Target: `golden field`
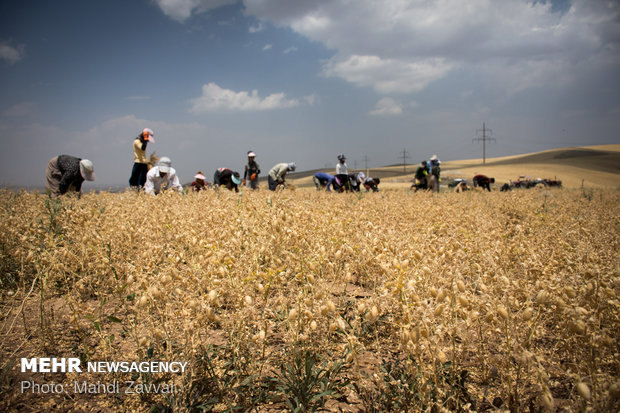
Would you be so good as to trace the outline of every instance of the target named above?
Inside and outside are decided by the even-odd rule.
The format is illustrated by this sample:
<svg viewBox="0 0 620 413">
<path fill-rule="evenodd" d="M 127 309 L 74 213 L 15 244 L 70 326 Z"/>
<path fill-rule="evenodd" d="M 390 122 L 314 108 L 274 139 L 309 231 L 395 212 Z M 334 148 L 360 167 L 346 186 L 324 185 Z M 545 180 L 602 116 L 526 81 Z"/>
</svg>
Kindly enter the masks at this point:
<svg viewBox="0 0 620 413">
<path fill-rule="evenodd" d="M 617 411 L 620 407 L 620 342 L 619 191 L 588 188 L 432 194 L 396 190 L 357 194 L 330 194 L 308 190 L 234 193 L 226 191 L 152 196 L 130 192 L 119 194 L 102 193 L 51 200 L 42 194 L 0 192 L 1 263 L 0 406 L 1 411 L 351 411 Z M 19 360 L 23 357 L 77 357 L 86 361 L 187 361 L 186 373 L 138 374 L 130 379 L 143 384 L 175 384 L 173 394 L 36 394 L 20 391 L 20 381 L 70 383 L 76 380 L 129 380 L 128 373 L 20 373 Z"/>
</svg>

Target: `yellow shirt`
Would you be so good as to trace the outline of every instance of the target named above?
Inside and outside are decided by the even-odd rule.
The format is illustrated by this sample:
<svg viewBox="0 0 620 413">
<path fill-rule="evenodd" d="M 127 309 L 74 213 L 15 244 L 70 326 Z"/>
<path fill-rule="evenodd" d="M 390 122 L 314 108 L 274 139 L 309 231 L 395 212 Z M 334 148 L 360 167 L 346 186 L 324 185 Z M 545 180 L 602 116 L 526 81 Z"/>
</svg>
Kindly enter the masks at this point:
<svg viewBox="0 0 620 413">
<path fill-rule="evenodd" d="M 146 151 L 141 149 L 142 147 L 142 143 L 140 139 L 136 138 L 133 143 L 134 161 L 136 163 L 147 164 L 148 162 L 147 158 L 146 157 Z"/>
</svg>

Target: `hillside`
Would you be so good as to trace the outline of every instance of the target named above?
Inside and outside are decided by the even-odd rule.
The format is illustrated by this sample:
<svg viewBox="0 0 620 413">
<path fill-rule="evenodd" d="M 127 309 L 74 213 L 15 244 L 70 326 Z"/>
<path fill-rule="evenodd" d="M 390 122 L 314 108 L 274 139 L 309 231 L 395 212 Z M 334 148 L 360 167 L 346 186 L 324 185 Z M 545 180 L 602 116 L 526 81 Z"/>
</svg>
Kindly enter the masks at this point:
<svg viewBox="0 0 620 413">
<path fill-rule="evenodd" d="M 482 159 L 459 160 L 442 162 L 442 179 L 445 184 L 451 178 L 464 178 L 470 181 L 474 175 L 479 174 L 495 177 L 497 186 L 521 176 L 528 176 L 534 178 L 556 178 L 562 181 L 565 188 L 577 188 L 583 185 L 587 187 L 620 188 L 620 144 L 616 145 L 606 145 L 556 149 L 520 155 L 494 158 L 487 158 L 486 165 L 482 166 Z M 416 165 L 408 165 L 404 174 L 402 165 L 369 169 L 368 174 L 382 179 L 382 187 L 392 189 L 407 188 L 412 180 Z M 312 187 L 312 177 L 317 170 L 297 173 L 291 176 L 291 181 L 301 187 Z M 334 173 L 327 168 L 319 170 Z"/>
</svg>

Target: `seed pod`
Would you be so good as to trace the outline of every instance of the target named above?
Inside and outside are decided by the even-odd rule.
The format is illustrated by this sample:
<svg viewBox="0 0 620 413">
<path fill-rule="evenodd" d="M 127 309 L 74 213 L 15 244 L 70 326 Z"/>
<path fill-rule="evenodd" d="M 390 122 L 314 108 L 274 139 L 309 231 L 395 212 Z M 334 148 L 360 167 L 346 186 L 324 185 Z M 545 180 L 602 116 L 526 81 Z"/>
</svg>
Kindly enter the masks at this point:
<svg viewBox="0 0 620 413">
<path fill-rule="evenodd" d="M 463 295 L 459 295 L 458 300 L 460 305 L 465 308 L 469 307 L 469 302 L 467 298 Z"/>
<path fill-rule="evenodd" d="M 294 309 L 294 308 L 290 310 L 289 315 L 289 320 L 294 320 L 297 316 L 298 313 L 296 309 Z"/>
<path fill-rule="evenodd" d="M 565 287 L 564 291 L 567 296 L 572 299 L 576 297 L 576 293 L 573 287 L 569 286 L 568 286 L 566 287 Z"/>
<path fill-rule="evenodd" d="M 578 392 L 585 400 L 589 400 L 591 397 L 591 393 L 589 387 L 583 382 L 579 382 L 576 387 Z"/>
<path fill-rule="evenodd" d="M 541 397 L 543 405 L 549 410 L 552 410 L 554 406 L 554 400 L 550 392 L 548 391 L 547 391 L 543 393 Z"/>
<path fill-rule="evenodd" d="M 446 354 L 442 351 L 440 350 L 437 355 L 438 360 L 442 363 L 442 364 L 446 362 L 447 358 Z"/>
<path fill-rule="evenodd" d="M 433 315 L 437 317 L 441 315 L 444 309 L 445 305 L 443 303 L 436 308 Z"/>
<path fill-rule="evenodd" d="M 335 255 L 335 259 L 338 260 L 342 257 L 342 251 L 340 250 L 338 250 Z"/>
<path fill-rule="evenodd" d="M 143 295 L 140 299 L 138 303 L 139 306 L 141 307 L 145 307 L 147 305 L 148 301 L 148 299 L 146 295 Z"/>
<path fill-rule="evenodd" d="M 264 294 L 265 290 L 264 284 L 260 283 L 257 285 L 257 289 L 259 293 Z"/>
<path fill-rule="evenodd" d="M 502 319 L 507 320 L 508 320 L 508 312 L 505 307 L 501 306 L 498 309 L 498 313 Z"/>
<path fill-rule="evenodd" d="M 318 326 L 317 327 L 317 322 L 313 320 L 310 324 L 310 328 L 314 331 L 316 330 Z"/>
<path fill-rule="evenodd" d="M 581 320 L 577 320 L 569 324 L 569 330 L 574 333 L 577 334 L 581 335 L 585 333 L 586 326 L 585 323 Z"/>
<path fill-rule="evenodd" d="M 335 304 L 330 300 L 326 303 L 326 306 L 329 312 L 335 312 L 336 308 Z"/>
<path fill-rule="evenodd" d="M 158 287 L 151 287 L 149 290 L 149 291 L 154 299 L 159 299 L 161 296 L 161 292 L 156 288 Z"/>
<path fill-rule="evenodd" d="M 462 293 L 464 293 L 466 289 L 465 288 L 465 283 L 464 285 L 463 281 L 459 280 L 458 282 L 457 280 L 457 286 L 458 290 Z"/>
<path fill-rule="evenodd" d="M 248 306 L 252 306 L 253 302 L 253 300 L 251 296 L 247 295 L 246 295 L 244 300 L 246 305 Z"/>
<path fill-rule="evenodd" d="M 524 321 L 528 321 L 532 318 L 533 314 L 533 309 L 530 307 L 529 307 L 525 309 L 522 315 L 522 320 Z"/>
</svg>

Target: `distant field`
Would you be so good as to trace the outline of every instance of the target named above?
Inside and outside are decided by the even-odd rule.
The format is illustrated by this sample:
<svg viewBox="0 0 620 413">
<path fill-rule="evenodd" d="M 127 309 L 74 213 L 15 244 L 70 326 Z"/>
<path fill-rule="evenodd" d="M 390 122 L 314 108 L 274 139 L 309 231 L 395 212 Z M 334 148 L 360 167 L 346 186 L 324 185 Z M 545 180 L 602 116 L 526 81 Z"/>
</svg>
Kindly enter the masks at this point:
<svg viewBox="0 0 620 413">
<path fill-rule="evenodd" d="M 620 188 L 620 144 L 570 148 L 562 148 L 528 154 L 496 158 L 488 158 L 484 167 L 481 159 L 449 161 L 442 162 L 443 184 L 450 178 L 464 178 L 470 181 L 475 174 L 483 174 L 496 178 L 496 186 L 516 179 L 520 176 L 529 176 L 533 178 L 556 178 L 562 181 L 564 188 L 578 188 L 582 186 L 594 188 Z M 369 170 L 369 176 L 382 178 L 381 186 L 385 189 L 397 189 L 408 188 L 413 178 L 413 174 L 417 165 L 407 165 L 407 174 L 403 174 L 403 165 L 377 168 Z M 302 175 L 293 182 L 300 186 L 312 186 L 311 176 Z"/>
</svg>

